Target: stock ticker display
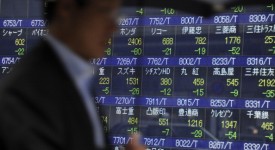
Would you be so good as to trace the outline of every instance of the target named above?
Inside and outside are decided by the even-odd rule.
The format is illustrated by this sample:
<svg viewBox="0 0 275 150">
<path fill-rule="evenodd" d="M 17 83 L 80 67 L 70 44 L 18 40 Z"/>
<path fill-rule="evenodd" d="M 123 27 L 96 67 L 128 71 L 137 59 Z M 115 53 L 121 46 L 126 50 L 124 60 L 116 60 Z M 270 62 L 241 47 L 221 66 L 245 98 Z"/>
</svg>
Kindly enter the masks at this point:
<svg viewBox="0 0 275 150">
<path fill-rule="evenodd" d="M 239 150 L 270 150 L 275 149 L 275 130 L 274 126 L 275 116 L 275 79 L 274 75 L 275 69 L 275 3 L 266 6 L 256 7 L 235 6 L 224 13 L 207 18 L 200 16 L 189 15 L 171 8 L 128 8 L 124 16 L 118 20 L 118 31 L 109 39 L 105 53 L 107 57 L 91 60 L 90 63 L 100 66 L 96 70 L 97 77 L 95 102 L 98 104 L 105 130 L 108 135 L 114 150 L 119 150 L 122 146 L 132 141 L 129 135 L 138 132 L 142 133 L 142 142 L 151 150 L 198 149 Z M 8 75 L 12 70 L 12 65 L 17 63 L 42 36 L 47 35 L 46 22 L 41 16 L 33 17 L 29 15 L 23 16 L 3 17 L 3 7 L 0 22 L 1 36 L 0 44 L 1 66 L 1 72 L 2 76 Z"/>
</svg>

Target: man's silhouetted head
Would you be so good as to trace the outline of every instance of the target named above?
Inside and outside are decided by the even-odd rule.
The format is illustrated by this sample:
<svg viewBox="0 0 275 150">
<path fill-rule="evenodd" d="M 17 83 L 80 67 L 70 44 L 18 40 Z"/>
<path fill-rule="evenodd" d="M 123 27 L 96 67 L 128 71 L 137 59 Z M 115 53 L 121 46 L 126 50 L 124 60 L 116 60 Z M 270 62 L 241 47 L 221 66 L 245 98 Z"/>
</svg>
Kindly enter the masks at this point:
<svg viewBox="0 0 275 150">
<path fill-rule="evenodd" d="M 120 0 L 54 0 L 54 2 L 50 1 L 46 5 L 46 17 L 49 21 L 49 27 L 50 33 L 54 36 L 59 40 L 65 44 L 77 54 L 85 59 L 96 58 L 104 56 L 105 44 L 112 35 L 112 34 L 116 28 L 116 23 L 115 16 L 118 8 L 120 4 Z"/>
</svg>

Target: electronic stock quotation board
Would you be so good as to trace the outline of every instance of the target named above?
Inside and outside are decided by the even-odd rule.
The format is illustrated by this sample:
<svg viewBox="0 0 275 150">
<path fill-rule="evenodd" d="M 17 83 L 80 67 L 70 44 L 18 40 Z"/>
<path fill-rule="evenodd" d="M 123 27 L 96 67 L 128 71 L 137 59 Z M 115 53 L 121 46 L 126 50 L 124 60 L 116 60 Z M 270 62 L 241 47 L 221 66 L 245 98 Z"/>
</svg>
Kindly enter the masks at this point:
<svg viewBox="0 0 275 150">
<path fill-rule="evenodd" d="M 110 38 L 106 46 L 106 57 L 89 61 L 99 66 L 96 70 L 97 77 L 95 102 L 99 105 L 99 109 L 105 130 L 108 135 L 114 150 L 119 150 L 122 146 L 132 141 L 129 135 L 138 132 L 142 133 L 142 142 L 151 150 L 198 149 L 237 150 L 275 150 L 274 128 L 275 114 L 275 20 L 275 3 L 266 6 L 256 7 L 236 6 L 221 14 L 217 14 L 208 18 L 190 15 L 180 12 L 172 8 L 131 8 L 127 10 L 124 16 L 119 19 L 118 31 Z M 7 76 L 12 70 L 12 65 L 17 63 L 42 36 L 47 35 L 46 22 L 41 16 L 32 14 L 33 3 L 22 4 L 18 9 L 23 12 L 16 14 L 4 13 L 7 11 L 2 1 L 0 25 L 0 34 L 1 76 Z M 8 6 L 13 8 L 17 6 Z"/>
</svg>

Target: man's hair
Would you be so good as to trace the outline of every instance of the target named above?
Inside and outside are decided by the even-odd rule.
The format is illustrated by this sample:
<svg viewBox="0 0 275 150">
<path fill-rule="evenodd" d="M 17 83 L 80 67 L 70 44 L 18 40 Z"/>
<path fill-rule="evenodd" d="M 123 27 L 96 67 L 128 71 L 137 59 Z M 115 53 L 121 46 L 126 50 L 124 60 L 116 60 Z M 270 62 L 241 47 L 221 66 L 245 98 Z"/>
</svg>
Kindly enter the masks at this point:
<svg viewBox="0 0 275 150">
<path fill-rule="evenodd" d="M 44 17 L 47 21 L 48 20 L 49 23 L 51 23 L 55 15 L 55 9 L 58 2 L 58 0 L 44 0 Z M 75 1 L 77 6 L 79 7 L 83 7 L 87 4 L 89 0 L 73 0 Z"/>
</svg>

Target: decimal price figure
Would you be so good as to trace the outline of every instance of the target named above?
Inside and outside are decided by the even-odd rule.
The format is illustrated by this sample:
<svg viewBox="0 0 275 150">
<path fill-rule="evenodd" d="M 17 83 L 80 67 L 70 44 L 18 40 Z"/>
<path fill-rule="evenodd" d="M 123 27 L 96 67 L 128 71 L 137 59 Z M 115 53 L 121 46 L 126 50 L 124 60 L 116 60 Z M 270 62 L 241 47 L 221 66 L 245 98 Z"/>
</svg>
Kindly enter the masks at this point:
<svg viewBox="0 0 275 150">
<path fill-rule="evenodd" d="M 229 131 L 224 135 L 227 137 L 229 137 L 227 138 L 231 140 L 232 139 L 236 140 L 237 138 L 237 132 L 235 131 Z"/>
<path fill-rule="evenodd" d="M 139 78 L 126 78 L 126 84 L 129 85 L 139 85 Z"/>
<path fill-rule="evenodd" d="M 169 119 L 167 118 L 159 118 L 159 126 L 169 126 Z"/>
<path fill-rule="evenodd" d="M 163 86 L 171 86 L 173 83 L 173 79 L 171 78 L 161 78 L 160 85 Z"/>
<path fill-rule="evenodd" d="M 133 48 L 135 49 L 131 50 L 131 53 L 135 56 L 140 56 L 144 53 L 143 52 L 142 48 Z"/>
<path fill-rule="evenodd" d="M 135 96 L 140 95 L 140 88 L 133 88 L 128 91 L 132 94 L 131 95 Z"/>
<path fill-rule="evenodd" d="M 275 4 L 270 4 L 265 7 L 271 11 L 275 11 Z"/>
<path fill-rule="evenodd" d="M 275 87 L 275 79 L 259 79 L 258 82 L 258 87 Z"/>
<path fill-rule="evenodd" d="M 163 50 L 161 51 L 165 54 L 164 55 L 168 56 L 172 55 L 173 50 L 171 49 L 173 48 L 166 48 Z"/>
<path fill-rule="evenodd" d="M 193 137 L 195 138 L 202 138 L 203 136 L 203 131 L 201 130 L 196 130 L 190 133 L 195 136 Z"/>
<path fill-rule="evenodd" d="M 168 77 L 162 77 L 164 78 L 160 78 L 160 86 L 164 88 L 160 90 L 160 94 L 161 93 L 165 96 L 172 96 L 172 90 L 173 92 L 172 87 L 173 83 L 173 79 Z"/>
<path fill-rule="evenodd" d="M 267 139 L 271 141 L 274 141 L 274 135 L 273 137 L 274 127 L 274 122 L 266 121 L 264 122 L 262 122 L 261 127 L 262 130 L 264 130 L 266 136 L 264 137 Z"/>
<path fill-rule="evenodd" d="M 140 86 L 139 88 L 140 83 L 140 79 L 137 77 L 129 77 L 124 81 L 126 81 L 126 85 L 129 86 L 129 91 L 131 95 L 135 96 L 140 95 Z"/>
<path fill-rule="evenodd" d="M 190 120 L 189 118 L 188 122 L 188 126 L 191 127 L 203 127 L 203 120 L 194 120 L 196 119 L 192 120 L 194 119 Z"/>
<path fill-rule="evenodd" d="M 265 36 L 265 42 L 263 43 L 268 44 L 275 44 L 275 36 Z"/>
<path fill-rule="evenodd" d="M 196 86 L 204 86 L 205 84 L 205 80 L 202 78 L 195 78 L 193 82 L 193 85 Z"/>
<path fill-rule="evenodd" d="M 110 48 L 108 48 L 104 51 L 107 56 L 111 56 L 112 52 L 112 49 Z"/>
<path fill-rule="evenodd" d="M 230 44 L 234 45 L 237 44 L 241 44 L 241 40 L 242 41 L 240 36 L 228 36 L 230 37 L 226 37 L 225 40 L 225 44 Z"/>
<path fill-rule="evenodd" d="M 128 38 L 128 45 L 131 46 L 141 46 L 143 43 L 142 38 Z"/>
<path fill-rule="evenodd" d="M 226 83 L 227 81 L 227 87 L 237 87 L 241 84 L 240 83 L 239 79 L 236 78 L 230 79 L 231 78 L 227 79 Z M 238 97 L 239 95 L 239 89 L 235 89 L 237 88 L 233 89 L 230 91 L 230 94 L 235 97 Z"/>
<path fill-rule="evenodd" d="M 174 10 L 176 9 L 170 8 L 165 8 L 159 11 L 161 12 L 165 15 L 174 15 L 176 11 Z"/>
<path fill-rule="evenodd" d="M 241 47 L 239 46 L 237 47 L 232 47 L 232 48 L 228 50 L 232 55 L 240 55 L 241 53 Z"/>
<path fill-rule="evenodd" d="M 112 43 L 112 38 L 109 38 L 106 44 L 107 47 L 105 51 L 104 51 L 107 56 L 111 56 L 112 54 L 112 47 L 111 49 Z"/>
<path fill-rule="evenodd" d="M 225 37 L 225 44 L 228 45 L 235 45 L 233 46 L 232 47 L 228 49 L 228 52 L 233 55 L 240 55 L 241 53 L 241 46 L 236 46 L 242 44 L 242 38 L 239 36 L 228 36 L 230 37 Z"/>
<path fill-rule="evenodd" d="M 99 80 L 99 85 L 109 85 L 110 83 L 110 78 L 108 77 L 100 77 Z"/>
<path fill-rule="evenodd" d="M 270 54 L 274 55 L 275 53 L 275 36 L 265 36 L 264 40 L 264 44 L 269 47 L 267 49 L 267 50 L 269 54 Z"/>
<path fill-rule="evenodd" d="M 258 87 L 261 88 L 265 88 L 265 89 L 262 93 L 262 95 L 263 95 L 267 98 L 275 98 L 275 89 L 274 91 L 275 85 L 275 79 L 259 79 L 258 82 Z M 269 89 L 266 89 L 267 87 Z"/>
<path fill-rule="evenodd" d="M 15 46 L 19 48 L 14 51 L 18 56 L 22 56 L 25 55 L 25 47 L 24 49 L 26 41 L 26 40 L 22 38 L 23 39 L 19 38 L 21 39 L 16 39 L 15 42 Z"/>
<path fill-rule="evenodd" d="M 143 39 L 138 37 L 134 37 L 136 38 L 128 38 L 128 43 L 127 45 L 131 47 L 130 53 L 135 56 L 139 56 L 143 55 L 143 51 L 142 47 L 143 43 Z"/>
<path fill-rule="evenodd" d="M 232 86 L 235 87 L 239 86 L 240 81 L 238 81 L 240 80 L 235 78 L 233 79 L 229 79 L 231 78 L 227 79 L 227 85 L 228 87 Z"/>
<path fill-rule="evenodd" d="M 205 96 L 205 89 L 195 89 L 193 92 L 194 95 L 200 97 Z"/>
<path fill-rule="evenodd" d="M 112 83 L 111 72 L 111 68 L 109 67 L 99 67 L 99 68 L 95 70 L 95 72 L 97 75 L 95 79 L 95 85 L 93 85 L 97 87 L 95 91 L 94 92 L 95 95 L 93 96 L 106 96 L 111 94 L 111 89 L 112 89 L 111 87 Z"/>
<path fill-rule="evenodd" d="M 272 46 L 272 47 L 268 49 L 268 52 L 273 55 L 275 55 L 275 46 Z"/>
<path fill-rule="evenodd" d="M 166 46 L 169 45 L 170 46 L 174 44 L 174 38 L 163 38 L 162 41 L 162 45 Z"/>
<path fill-rule="evenodd" d="M 129 125 L 138 125 L 139 121 L 138 117 L 129 117 L 128 122 Z"/>
<path fill-rule="evenodd" d="M 169 136 L 170 132 L 170 128 L 166 128 L 162 130 L 162 134 L 166 135 L 164 136 Z"/>
<path fill-rule="evenodd" d="M 206 47 L 199 47 L 198 49 L 194 50 L 195 53 L 199 55 L 206 55 L 207 51 Z"/>
<path fill-rule="evenodd" d="M 163 39 L 162 37 L 162 43 L 163 47 L 165 47 L 162 51 L 163 54 L 167 56 L 168 56 L 172 55 L 173 51 L 174 39 L 173 37 L 167 37 L 169 38 L 164 37 Z"/>
<path fill-rule="evenodd" d="M 25 44 L 26 40 L 24 39 L 16 39 L 15 41 L 15 45 L 18 46 L 25 46 Z"/>
<path fill-rule="evenodd" d="M 130 127 L 132 128 L 128 128 L 127 131 L 129 134 L 133 134 L 138 133 L 138 127 Z"/>
<path fill-rule="evenodd" d="M 25 48 L 19 48 L 16 50 L 14 51 L 18 54 L 17 55 L 21 56 L 25 55 Z"/>
<path fill-rule="evenodd" d="M 207 41 L 207 37 L 195 37 L 195 44 L 199 46 L 201 46 L 194 50 L 194 52 L 198 55 L 206 55 L 207 53 L 207 47 L 206 49 Z"/>
<path fill-rule="evenodd" d="M 193 80 L 193 84 L 195 87 L 194 91 L 193 89 L 193 94 L 196 96 L 200 97 L 205 96 L 205 88 L 204 90 L 205 83 L 205 79 L 203 78 L 196 78 Z"/>
<path fill-rule="evenodd" d="M 229 129 L 236 129 L 238 125 L 238 122 L 236 121 L 230 120 L 226 120 L 228 121 L 223 121 L 221 122 L 222 128 Z"/>
<path fill-rule="evenodd" d="M 262 94 L 263 95 L 267 98 L 275 98 L 275 90 L 271 89 L 265 91 L 263 91 Z"/>
<path fill-rule="evenodd" d="M 165 96 L 172 96 L 172 89 L 170 88 L 165 88 L 161 90 L 160 93 L 161 93 Z"/>
<path fill-rule="evenodd" d="M 237 6 L 231 7 L 231 10 L 235 13 L 243 13 L 244 11 L 245 10 L 243 5 L 239 5 Z"/>
<path fill-rule="evenodd" d="M 240 72 L 241 74 L 241 68 L 237 67 L 227 67 L 229 68 L 221 67 L 222 68 L 217 67 L 215 68 L 213 68 L 213 70 L 208 72 L 207 81 L 207 85 L 206 83 L 207 89 L 207 96 L 211 96 L 216 97 L 214 96 L 221 97 L 233 98 L 240 97 L 241 95 L 241 89 L 240 91 L 241 85 L 241 77 Z"/>
<path fill-rule="evenodd" d="M 103 125 L 104 129 L 104 132 L 107 133 L 108 131 L 108 126 L 107 125 L 109 121 L 109 117 L 105 115 L 100 116 L 101 118 L 102 123 L 104 126 Z"/>
<path fill-rule="evenodd" d="M 207 43 L 207 37 L 195 37 L 195 42 L 196 40 L 195 44 L 198 45 L 206 45 Z"/>
<path fill-rule="evenodd" d="M 261 126 L 262 129 L 268 131 L 274 130 L 274 122 L 263 122 Z"/>
</svg>

